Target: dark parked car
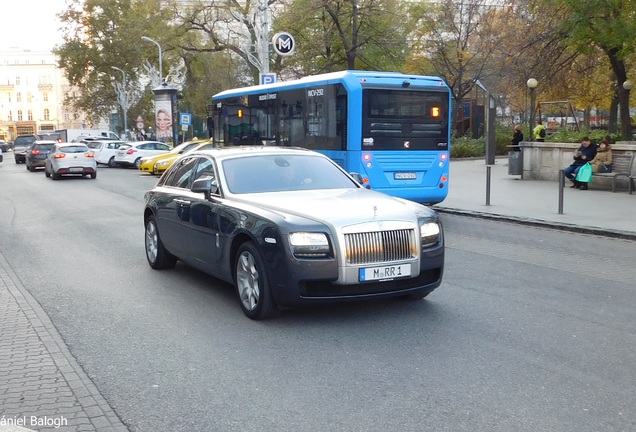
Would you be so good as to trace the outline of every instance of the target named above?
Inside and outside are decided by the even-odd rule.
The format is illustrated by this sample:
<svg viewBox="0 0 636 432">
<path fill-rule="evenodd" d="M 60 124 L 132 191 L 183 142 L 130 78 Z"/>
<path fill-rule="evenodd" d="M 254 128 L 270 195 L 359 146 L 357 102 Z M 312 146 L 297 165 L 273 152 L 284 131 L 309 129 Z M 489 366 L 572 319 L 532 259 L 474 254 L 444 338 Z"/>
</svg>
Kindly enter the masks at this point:
<svg viewBox="0 0 636 432">
<path fill-rule="evenodd" d="M 0 140 L 0 162 L 2 162 L 4 158 L 4 154 L 9 151 L 10 148 L 8 142 L 7 144 L 4 140 Z"/>
<path fill-rule="evenodd" d="M 276 147 L 234 147 L 195 151 L 183 155 L 164 173 L 155 188 L 146 193 L 144 216 L 146 257 L 151 267 L 157 269 L 172 267 L 178 260 L 234 285 L 244 313 L 251 319 L 264 319 L 273 315 L 279 307 L 299 304 L 390 297 L 422 299 L 441 284 L 444 264 L 444 242 L 442 226 L 436 212 L 420 204 L 393 197 L 364 188 L 326 156 L 308 150 Z"/>
<path fill-rule="evenodd" d="M 39 136 L 35 135 L 19 135 L 14 141 L 13 149 L 15 162 L 17 164 L 26 162 L 26 151 L 29 146 L 35 141 L 39 139 Z"/>
<path fill-rule="evenodd" d="M 26 167 L 29 171 L 34 172 L 38 168 L 45 168 L 45 161 L 48 155 L 53 149 L 57 141 L 45 141 L 37 140 L 25 151 L 25 159 Z"/>
</svg>

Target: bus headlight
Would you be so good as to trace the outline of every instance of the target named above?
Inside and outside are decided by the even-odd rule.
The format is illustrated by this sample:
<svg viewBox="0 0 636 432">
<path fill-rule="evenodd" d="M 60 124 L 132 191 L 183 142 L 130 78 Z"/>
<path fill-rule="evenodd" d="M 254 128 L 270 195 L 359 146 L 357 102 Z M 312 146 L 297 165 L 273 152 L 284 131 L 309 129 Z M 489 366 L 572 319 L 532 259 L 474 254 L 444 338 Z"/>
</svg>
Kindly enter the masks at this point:
<svg viewBox="0 0 636 432">
<path fill-rule="evenodd" d="M 302 232 L 290 233 L 289 240 L 294 256 L 298 258 L 324 258 L 329 256 L 330 250 L 329 242 L 327 236 L 323 233 Z"/>
<path fill-rule="evenodd" d="M 437 222 L 433 221 L 426 221 L 420 224 L 421 244 L 422 248 L 423 248 L 435 245 L 440 239 L 440 226 Z"/>
</svg>

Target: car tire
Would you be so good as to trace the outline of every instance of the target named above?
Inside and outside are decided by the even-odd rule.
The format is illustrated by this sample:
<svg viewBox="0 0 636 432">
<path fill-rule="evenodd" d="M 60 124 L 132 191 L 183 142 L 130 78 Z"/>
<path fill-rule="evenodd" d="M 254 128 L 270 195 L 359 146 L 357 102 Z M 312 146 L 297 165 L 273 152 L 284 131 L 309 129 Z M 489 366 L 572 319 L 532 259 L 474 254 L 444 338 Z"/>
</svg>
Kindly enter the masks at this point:
<svg viewBox="0 0 636 432">
<path fill-rule="evenodd" d="M 92 179 L 96 179 L 97 175 L 97 173 L 95 172 L 91 173 L 90 174 L 90 178 Z"/>
<path fill-rule="evenodd" d="M 49 171 L 45 168 L 45 177 L 49 178 L 50 176 L 50 175 Z"/>
<path fill-rule="evenodd" d="M 272 295 L 265 264 L 258 249 L 253 242 L 245 242 L 239 248 L 236 257 L 235 264 L 234 279 L 237 295 L 242 309 L 246 316 L 255 320 L 262 320 L 270 318 L 276 315 L 278 309 Z"/>
<path fill-rule="evenodd" d="M 108 163 L 108 167 L 113 168 L 117 167 L 117 163 L 115 161 L 115 157 L 113 156 L 109 159 Z"/>
<path fill-rule="evenodd" d="M 141 158 L 137 158 L 134 162 L 134 167 L 135 165 L 136 169 L 139 169 L 141 162 Z"/>
<path fill-rule="evenodd" d="M 175 256 L 169 253 L 165 248 L 161 240 L 157 227 L 155 217 L 151 215 L 146 221 L 145 228 L 145 248 L 147 261 L 152 268 L 157 270 L 171 268 L 175 266 L 177 260 Z"/>
</svg>

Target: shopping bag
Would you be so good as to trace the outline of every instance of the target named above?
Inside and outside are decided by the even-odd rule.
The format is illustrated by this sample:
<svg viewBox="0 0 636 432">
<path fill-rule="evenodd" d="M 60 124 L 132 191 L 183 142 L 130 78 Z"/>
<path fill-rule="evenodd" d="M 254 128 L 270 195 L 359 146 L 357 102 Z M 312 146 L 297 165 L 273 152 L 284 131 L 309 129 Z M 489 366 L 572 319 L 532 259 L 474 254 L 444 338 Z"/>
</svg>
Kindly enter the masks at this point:
<svg viewBox="0 0 636 432">
<path fill-rule="evenodd" d="M 588 162 L 579 168 L 576 178 L 576 181 L 580 182 L 585 183 L 591 182 L 592 178 L 592 168 L 589 162 Z"/>
</svg>

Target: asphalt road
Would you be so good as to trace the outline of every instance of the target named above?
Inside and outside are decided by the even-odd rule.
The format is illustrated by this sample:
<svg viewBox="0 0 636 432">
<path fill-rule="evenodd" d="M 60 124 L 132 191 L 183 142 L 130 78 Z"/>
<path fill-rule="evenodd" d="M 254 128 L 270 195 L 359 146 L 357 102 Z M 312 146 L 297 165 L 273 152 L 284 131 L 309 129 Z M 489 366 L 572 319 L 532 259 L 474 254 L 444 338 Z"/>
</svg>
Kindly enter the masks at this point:
<svg viewBox="0 0 636 432">
<path fill-rule="evenodd" d="M 97 179 L 46 180 L 43 172 L 31 173 L 6 156 L 0 167 L 0 248 L 24 285 L 47 312 L 78 361 L 131 431 L 290 431 L 367 431 L 636 431 L 636 288 L 635 243 L 443 214 L 447 244 L 447 261 L 443 285 L 423 302 L 388 301 L 314 307 L 287 311 L 271 321 L 255 322 L 244 317 L 230 287 L 179 263 L 175 270 L 153 271 L 146 263 L 143 247 L 142 195 L 157 179 L 133 170 L 99 168 Z"/>
</svg>

